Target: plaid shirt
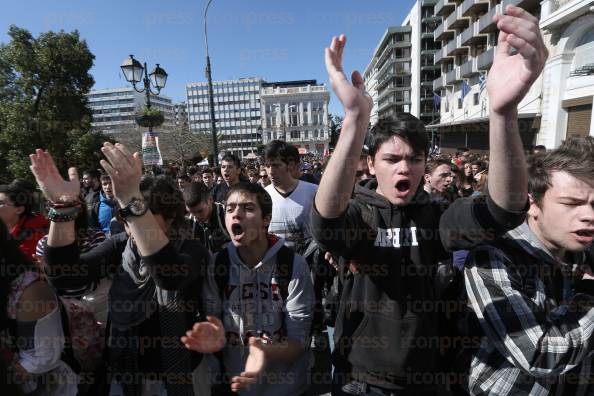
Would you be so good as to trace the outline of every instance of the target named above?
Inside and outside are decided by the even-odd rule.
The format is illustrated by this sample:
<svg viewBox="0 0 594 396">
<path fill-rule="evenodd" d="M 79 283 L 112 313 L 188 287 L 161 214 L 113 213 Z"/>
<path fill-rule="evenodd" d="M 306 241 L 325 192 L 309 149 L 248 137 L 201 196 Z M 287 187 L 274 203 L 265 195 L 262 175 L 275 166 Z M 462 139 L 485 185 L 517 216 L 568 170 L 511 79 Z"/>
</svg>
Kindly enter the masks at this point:
<svg viewBox="0 0 594 396">
<path fill-rule="evenodd" d="M 464 275 L 469 303 L 484 332 L 479 348 L 473 355 L 469 374 L 468 387 L 471 394 L 512 395 L 594 395 L 594 371 L 592 365 L 594 350 L 594 296 L 591 292 L 581 293 L 572 288 L 572 272 L 577 266 L 556 261 L 525 223 L 507 234 L 506 238 L 513 240 L 527 255 L 533 256 L 521 266 L 512 262 L 504 252 L 493 245 L 484 245 L 473 250 L 469 255 Z M 581 287 L 592 289 L 592 281 L 580 281 Z M 578 261 L 583 261 L 583 254 Z"/>
</svg>

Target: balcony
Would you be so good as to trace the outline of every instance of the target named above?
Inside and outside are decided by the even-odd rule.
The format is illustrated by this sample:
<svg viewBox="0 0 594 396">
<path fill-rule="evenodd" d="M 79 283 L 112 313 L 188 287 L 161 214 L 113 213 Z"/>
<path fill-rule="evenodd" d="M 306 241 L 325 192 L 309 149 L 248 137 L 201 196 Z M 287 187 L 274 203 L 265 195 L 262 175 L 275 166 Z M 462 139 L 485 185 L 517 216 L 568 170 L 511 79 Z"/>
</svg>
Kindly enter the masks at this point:
<svg viewBox="0 0 594 396">
<path fill-rule="evenodd" d="M 443 75 L 433 81 L 433 90 L 436 91 L 446 86 L 445 81 L 445 80 Z"/>
<path fill-rule="evenodd" d="M 493 21 L 493 17 L 501 10 L 501 3 L 492 8 L 484 15 L 478 21 L 479 25 L 478 29 L 478 33 L 487 33 L 496 31 L 496 25 Z"/>
<path fill-rule="evenodd" d="M 477 70 L 488 70 L 491 66 L 493 62 L 494 56 L 495 51 L 496 47 L 493 47 L 488 50 L 477 56 Z"/>
<path fill-rule="evenodd" d="M 442 23 L 438 26 L 437 27 L 434 32 L 434 40 L 437 41 L 446 40 L 454 36 L 455 35 L 455 31 L 447 29 L 446 28 L 445 23 L 446 22 Z"/>
<path fill-rule="evenodd" d="M 450 71 L 446 73 L 445 78 L 445 84 L 448 85 L 452 85 L 454 82 L 459 80 L 459 69 L 455 67 L 455 68 Z"/>
<path fill-rule="evenodd" d="M 488 10 L 489 4 L 489 0 L 465 0 L 460 7 L 462 15 L 466 17 Z"/>
<path fill-rule="evenodd" d="M 421 5 L 422 7 L 435 6 L 438 2 L 438 0 L 421 0 Z"/>
<path fill-rule="evenodd" d="M 447 15 L 455 8 L 455 4 L 457 4 L 452 0 L 441 0 L 435 5 L 434 10 L 434 14 L 440 16 Z"/>
<path fill-rule="evenodd" d="M 446 47 L 446 51 L 445 55 L 452 57 L 458 54 L 464 54 L 468 52 L 468 47 L 461 44 L 461 36 L 459 36 L 454 39 L 453 39 L 448 43 Z"/>
<path fill-rule="evenodd" d="M 460 76 L 463 78 L 467 78 L 473 75 L 478 74 L 479 74 L 477 66 L 477 58 L 473 58 L 475 59 L 471 59 L 464 63 L 460 66 Z"/>
<path fill-rule="evenodd" d="M 488 35 L 483 35 L 479 33 L 479 22 L 477 21 L 470 26 L 461 33 L 460 37 L 462 46 L 468 46 L 476 44 L 478 42 L 482 42 L 486 43 L 487 39 L 488 39 Z"/>
<path fill-rule="evenodd" d="M 421 22 L 424 23 L 428 23 L 439 22 L 441 21 L 441 17 L 439 16 L 432 15 L 429 15 L 422 17 Z"/>
<path fill-rule="evenodd" d="M 446 29 L 453 30 L 463 28 L 469 25 L 470 21 L 470 18 L 462 16 L 461 10 L 462 9 L 458 7 L 452 14 L 447 17 L 445 22 L 446 24 Z"/>
<path fill-rule="evenodd" d="M 434 32 L 422 32 L 421 34 L 421 38 L 424 39 L 433 39 L 434 37 Z"/>
</svg>

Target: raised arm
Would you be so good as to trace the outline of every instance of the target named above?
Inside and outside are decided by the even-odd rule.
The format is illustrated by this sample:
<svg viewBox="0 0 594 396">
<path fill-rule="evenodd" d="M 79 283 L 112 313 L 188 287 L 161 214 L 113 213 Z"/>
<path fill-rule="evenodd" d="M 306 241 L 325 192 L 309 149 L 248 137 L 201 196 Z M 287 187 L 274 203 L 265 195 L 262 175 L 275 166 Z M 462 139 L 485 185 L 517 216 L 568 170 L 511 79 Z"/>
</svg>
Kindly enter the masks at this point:
<svg viewBox="0 0 594 396">
<path fill-rule="evenodd" d="M 542 71 L 548 55 L 539 27 L 538 19 L 521 8 L 508 5 L 506 9 L 506 15 L 497 15 L 495 19 L 499 31 L 498 44 L 494 62 L 489 72 L 487 81 L 490 109 L 489 123 L 490 127 L 490 158 L 488 187 L 490 196 L 497 205 L 506 210 L 517 212 L 525 208 L 527 200 L 527 169 L 518 128 L 518 106 Z M 517 49 L 517 54 L 510 55 L 511 47 Z"/>
<path fill-rule="evenodd" d="M 366 134 L 373 102 L 371 97 L 365 90 L 363 80 L 358 70 L 353 72 L 351 78 L 352 83 L 349 82 L 342 68 L 342 60 L 343 52 L 346 42 L 346 37 L 342 34 L 339 38 L 333 37 L 330 48 L 325 48 L 325 62 L 331 85 L 335 93 L 343 105 L 345 115 L 339 140 L 323 175 L 315 199 L 315 205 L 320 215 L 325 218 L 336 218 L 345 211 L 351 194 L 355 178 L 356 168 Z"/>
<path fill-rule="evenodd" d="M 101 150 L 108 160 L 101 160 L 101 165 L 111 178 L 116 199 L 121 207 L 125 207 L 134 198 L 143 198 L 140 189 L 140 181 L 142 173 L 141 159 L 138 153 L 131 154 L 124 145 L 118 143 L 115 145 L 106 142 Z M 149 256 L 158 252 L 168 244 L 169 240 L 160 227 L 157 221 L 152 213 L 149 209 L 143 216 L 131 216 L 127 219 L 127 223 L 130 229 L 139 252 L 143 256 Z"/>
</svg>

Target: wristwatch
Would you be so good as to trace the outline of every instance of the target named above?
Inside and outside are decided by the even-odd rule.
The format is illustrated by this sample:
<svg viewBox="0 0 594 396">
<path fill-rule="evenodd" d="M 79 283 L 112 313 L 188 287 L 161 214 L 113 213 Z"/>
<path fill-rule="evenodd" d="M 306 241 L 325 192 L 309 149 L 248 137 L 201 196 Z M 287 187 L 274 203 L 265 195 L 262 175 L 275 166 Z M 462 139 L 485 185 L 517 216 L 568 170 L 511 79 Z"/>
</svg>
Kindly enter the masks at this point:
<svg viewBox="0 0 594 396">
<path fill-rule="evenodd" d="M 128 204 L 122 208 L 118 210 L 119 216 L 124 220 L 129 217 L 138 217 L 143 215 L 148 211 L 148 206 L 144 199 L 135 197 Z"/>
</svg>

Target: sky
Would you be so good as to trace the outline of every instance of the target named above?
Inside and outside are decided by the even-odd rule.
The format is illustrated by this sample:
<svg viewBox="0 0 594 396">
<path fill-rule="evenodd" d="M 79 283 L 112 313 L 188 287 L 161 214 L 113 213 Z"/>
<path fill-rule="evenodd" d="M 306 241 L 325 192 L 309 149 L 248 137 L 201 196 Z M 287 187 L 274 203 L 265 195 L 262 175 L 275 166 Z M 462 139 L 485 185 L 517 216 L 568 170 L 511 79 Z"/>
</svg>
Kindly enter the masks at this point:
<svg viewBox="0 0 594 396">
<path fill-rule="evenodd" d="M 388 26 L 400 25 L 415 2 L 411 0 L 212 0 L 208 13 L 208 38 L 213 80 L 234 79 L 244 77 L 260 77 L 267 81 L 314 79 L 329 86 L 323 58 L 324 47 L 328 46 L 333 35 L 347 34 L 347 46 L 344 56 L 344 68 L 348 76 L 353 69 L 363 71 L 371 59 L 374 50 Z M 186 83 L 205 81 L 205 55 L 203 13 L 207 0 L 6 0 L 0 15 L 0 42 L 8 42 L 7 30 L 11 24 L 28 29 L 34 36 L 49 30 L 78 31 L 96 57 L 91 72 L 95 80 L 94 89 L 116 88 L 128 85 L 120 71 L 121 62 L 130 54 L 147 63 L 150 72 L 158 62 L 169 74 L 167 86 L 160 92 L 178 102 L 186 99 Z M 332 93 L 329 107 L 330 113 L 342 115 L 342 108 Z"/>
</svg>

